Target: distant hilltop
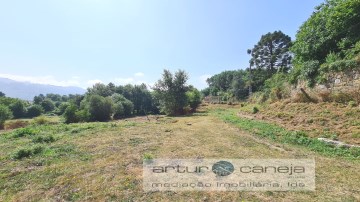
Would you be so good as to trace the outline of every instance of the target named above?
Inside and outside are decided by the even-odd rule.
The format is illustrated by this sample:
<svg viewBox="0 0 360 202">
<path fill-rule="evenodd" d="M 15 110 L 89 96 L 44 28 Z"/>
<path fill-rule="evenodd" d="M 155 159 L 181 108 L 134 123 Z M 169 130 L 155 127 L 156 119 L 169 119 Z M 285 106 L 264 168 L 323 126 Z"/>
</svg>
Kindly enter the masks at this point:
<svg viewBox="0 0 360 202">
<path fill-rule="evenodd" d="M 50 85 L 42 84 L 38 84 L 27 82 L 22 82 L 16 81 L 6 78 L 0 78 L 0 91 L 6 94 L 7 97 L 19 98 L 25 100 L 32 100 L 34 96 L 41 94 L 46 94 L 51 93 L 63 95 L 74 94 L 82 94 L 86 92 L 86 90 L 82 88 L 78 87 L 71 86 L 67 87 Z"/>
</svg>

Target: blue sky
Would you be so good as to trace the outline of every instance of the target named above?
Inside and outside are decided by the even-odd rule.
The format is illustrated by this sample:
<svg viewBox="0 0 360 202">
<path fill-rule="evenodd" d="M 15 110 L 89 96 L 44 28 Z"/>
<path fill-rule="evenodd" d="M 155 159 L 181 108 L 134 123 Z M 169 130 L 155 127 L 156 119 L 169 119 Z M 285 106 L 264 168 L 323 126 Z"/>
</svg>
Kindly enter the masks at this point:
<svg viewBox="0 0 360 202">
<path fill-rule="evenodd" d="M 246 53 L 247 49 L 252 48 L 259 40 L 262 35 L 279 29 L 294 39 L 299 26 L 310 16 L 316 6 L 324 1 L 318 0 L 309 1 L 291 0 L 142 0 L 130 0 L 126 1 L 114 0 L 1 0 L 0 5 L 0 77 L 7 77 L 15 80 L 66 86 L 74 86 L 87 87 L 98 81 L 105 83 L 112 81 L 117 84 L 123 84 L 130 83 L 135 84 L 143 82 L 150 85 L 157 81 L 161 76 L 163 69 L 177 70 L 182 69 L 189 73 L 190 79 L 188 83 L 200 88 L 206 87 L 205 78 L 225 70 L 243 69 L 248 66 L 249 57 Z"/>
</svg>

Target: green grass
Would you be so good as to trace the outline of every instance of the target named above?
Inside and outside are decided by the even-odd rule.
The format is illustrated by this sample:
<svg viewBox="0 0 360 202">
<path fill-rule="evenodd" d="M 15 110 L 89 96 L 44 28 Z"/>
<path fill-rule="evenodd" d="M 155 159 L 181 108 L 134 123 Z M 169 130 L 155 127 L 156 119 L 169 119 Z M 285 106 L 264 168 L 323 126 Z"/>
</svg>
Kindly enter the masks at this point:
<svg viewBox="0 0 360 202">
<path fill-rule="evenodd" d="M 256 120 L 252 120 L 244 118 L 237 116 L 237 111 L 233 109 L 216 109 L 212 111 L 212 115 L 213 114 L 224 121 L 231 124 L 235 125 L 241 129 L 256 135 L 270 139 L 277 142 L 295 145 L 299 145 L 328 156 L 339 156 L 348 158 L 353 159 L 360 159 L 360 148 L 352 148 L 334 147 L 316 139 L 308 137 L 306 133 L 302 131 L 290 131 L 280 126 L 262 121 Z"/>
</svg>

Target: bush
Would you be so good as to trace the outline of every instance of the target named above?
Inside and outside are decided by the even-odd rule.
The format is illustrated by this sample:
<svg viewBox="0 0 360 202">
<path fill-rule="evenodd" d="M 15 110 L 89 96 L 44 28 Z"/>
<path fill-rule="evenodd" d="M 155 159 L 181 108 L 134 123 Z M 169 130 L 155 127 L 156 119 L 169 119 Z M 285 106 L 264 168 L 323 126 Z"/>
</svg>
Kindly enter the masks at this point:
<svg viewBox="0 0 360 202">
<path fill-rule="evenodd" d="M 111 98 L 114 104 L 113 108 L 114 112 L 114 118 L 117 119 L 124 117 L 126 117 L 131 116 L 134 110 L 134 105 L 131 101 L 127 99 L 122 95 L 118 94 L 114 94 Z"/>
<path fill-rule="evenodd" d="M 107 121 L 111 119 L 111 117 L 113 109 L 113 102 L 110 97 L 105 98 L 99 95 L 88 95 L 81 103 L 81 107 L 83 110 L 87 110 L 90 115 L 90 121 Z"/>
<path fill-rule="evenodd" d="M 35 143 L 50 143 L 55 141 L 55 138 L 51 135 L 47 136 L 36 136 L 35 139 L 34 137 L 32 141 Z"/>
<path fill-rule="evenodd" d="M 133 112 L 134 107 L 133 103 L 129 100 L 125 100 L 127 101 L 123 101 L 122 104 L 124 108 L 124 115 L 127 117 L 132 115 L 132 110 Z"/>
<path fill-rule="evenodd" d="M 14 159 L 21 160 L 19 159 L 30 157 L 37 154 L 41 153 L 44 149 L 42 146 L 33 146 L 35 147 L 23 148 L 18 150 L 14 153 L 12 158 Z"/>
<path fill-rule="evenodd" d="M 39 105 L 35 104 L 36 105 L 31 105 L 31 106 L 27 108 L 27 117 L 31 118 L 39 116 L 44 112 L 43 108 Z"/>
<path fill-rule="evenodd" d="M 10 105 L 9 107 L 12 112 L 12 113 L 15 119 L 16 118 L 21 118 L 25 116 L 26 114 L 26 109 L 23 101 L 17 100 L 17 101 L 11 104 Z"/>
<path fill-rule="evenodd" d="M 120 102 L 118 102 L 114 104 L 114 113 L 113 118 L 115 119 L 119 119 L 125 116 L 124 107 L 122 103 Z"/>
<path fill-rule="evenodd" d="M 301 79 L 308 81 L 308 85 L 311 87 L 315 85 L 315 81 L 316 77 L 318 74 L 318 72 L 320 65 L 319 61 L 315 60 L 313 61 L 304 62 L 302 66 L 300 75 Z"/>
<path fill-rule="evenodd" d="M 27 136 L 33 136 L 38 134 L 38 131 L 34 129 L 30 128 L 20 128 L 13 132 L 13 137 L 17 138 Z"/>
<path fill-rule="evenodd" d="M 260 110 L 256 107 L 253 107 L 252 112 L 254 114 L 258 113 L 259 111 Z"/>
<path fill-rule="evenodd" d="M 12 114 L 9 108 L 3 105 L 0 105 L 0 129 L 4 129 L 4 125 L 5 121 L 12 118 Z"/>
<path fill-rule="evenodd" d="M 84 109 L 76 111 L 75 115 L 77 118 L 79 123 L 80 122 L 87 122 L 91 120 L 91 115 L 88 110 Z"/>
<path fill-rule="evenodd" d="M 45 112 L 53 111 L 55 109 L 55 105 L 50 99 L 46 99 L 42 101 L 41 104 L 42 108 L 46 111 Z"/>
<path fill-rule="evenodd" d="M 191 107 L 192 111 L 195 111 L 197 109 L 201 102 L 201 95 L 199 91 L 195 88 L 191 88 L 190 90 L 186 92 L 186 95 L 189 106 Z"/>
<path fill-rule="evenodd" d="M 79 121 L 79 120 L 76 114 L 77 110 L 77 107 L 75 105 L 71 105 L 67 107 L 63 115 L 65 120 L 65 123 L 75 123 Z"/>
<path fill-rule="evenodd" d="M 357 103 L 353 101 L 349 101 L 348 106 L 352 108 L 352 107 L 356 107 L 357 105 Z"/>
<path fill-rule="evenodd" d="M 58 108 L 55 113 L 58 115 L 60 115 L 64 114 L 65 111 L 68 106 L 70 106 L 70 103 L 66 102 L 62 102 L 64 103 L 59 104 Z"/>
<path fill-rule="evenodd" d="M 41 125 L 47 124 L 51 122 L 44 116 L 40 116 L 38 117 L 37 117 L 33 120 L 34 124 Z"/>
</svg>

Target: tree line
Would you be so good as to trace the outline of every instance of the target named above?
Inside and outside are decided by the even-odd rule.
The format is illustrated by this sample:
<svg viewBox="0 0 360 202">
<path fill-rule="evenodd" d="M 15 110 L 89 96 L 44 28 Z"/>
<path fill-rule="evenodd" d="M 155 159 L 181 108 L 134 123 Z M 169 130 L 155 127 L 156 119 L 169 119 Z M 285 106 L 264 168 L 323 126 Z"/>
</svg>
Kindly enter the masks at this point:
<svg viewBox="0 0 360 202">
<path fill-rule="evenodd" d="M 108 121 L 114 119 L 119 119 L 139 115 L 157 114 L 180 115 L 194 112 L 201 102 L 200 92 L 192 86 L 187 84 L 188 76 L 185 71 L 179 70 L 173 74 L 168 70 L 164 70 L 162 78 L 158 80 L 151 90 L 145 84 L 137 85 L 116 85 L 112 83 L 106 84 L 98 83 L 87 89 L 87 92 L 83 95 L 74 95 L 42 94 L 35 96 L 32 102 L 6 97 L 4 93 L 0 93 L 0 128 L 4 127 L 5 120 L 9 119 L 30 118 L 36 117 L 42 114 L 63 116 L 65 123 L 85 122 L 96 121 Z"/>
</svg>

